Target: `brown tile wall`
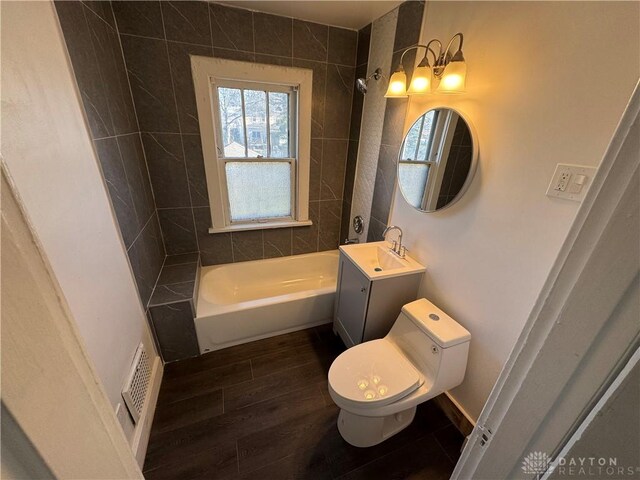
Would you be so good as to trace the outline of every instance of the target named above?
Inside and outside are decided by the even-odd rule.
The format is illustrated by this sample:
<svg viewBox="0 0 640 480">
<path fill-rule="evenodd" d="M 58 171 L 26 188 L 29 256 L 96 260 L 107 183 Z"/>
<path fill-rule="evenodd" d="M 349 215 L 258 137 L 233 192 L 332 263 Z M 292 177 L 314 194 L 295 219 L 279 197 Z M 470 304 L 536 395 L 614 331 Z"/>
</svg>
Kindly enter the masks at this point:
<svg viewBox="0 0 640 480">
<path fill-rule="evenodd" d="M 200 1 L 117 1 L 113 6 L 122 44 L 158 211 L 159 221 L 168 255 L 199 251 L 203 265 L 251 260 L 334 249 L 338 246 L 349 136 L 358 34 L 354 31 Z M 211 223 L 198 120 L 190 67 L 190 54 L 313 69 L 314 73 L 312 123 L 310 210 L 313 226 L 272 230 L 208 234 Z"/>
<path fill-rule="evenodd" d="M 138 1 L 99 2 L 59 1 L 55 3 L 104 178 L 144 308 L 148 305 L 166 256 L 199 252 L 203 266 L 335 249 L 348 221 L 357 154 L 363 96 L 354 94 L 354 78 L 366 75 L 370 25 L 359 32 L 200 1 Z M 215 234 L 207 233 L 211 220 L 189 56 L 192 54 L 306 68 L 314 71 L 312 119 L 310 206 L 311 227 Z M 397 53 L 409 43 L 418 23 L 413 1 L 401 5 L 394 49 Z M 388 106 L 389 134 L 384 136 L 379 173 L 388 183 L 395 180 L 395 170 L 383 171 L 382 151 L 391 149 L 402 140 L 397 138 L 399 110 Z M 387 200 L 376 179 L 376 192 L 384 205 Z M 189 343 L 192 352 L 193 338 L 180 342 L 175 351 Z M 387 216 L 372 209 L 375 219 Z M 158 339 L 157 327 L 151 322 Z"/>
</svg>

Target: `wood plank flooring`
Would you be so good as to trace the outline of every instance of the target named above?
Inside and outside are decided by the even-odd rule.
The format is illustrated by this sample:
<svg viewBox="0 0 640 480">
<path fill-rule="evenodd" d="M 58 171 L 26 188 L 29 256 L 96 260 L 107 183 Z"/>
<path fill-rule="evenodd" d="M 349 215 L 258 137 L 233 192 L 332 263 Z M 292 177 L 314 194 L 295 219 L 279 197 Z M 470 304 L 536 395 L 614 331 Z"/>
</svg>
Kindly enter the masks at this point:
<svg viewBox="0 0 640 480">
<path fill-rule="evenodd" d="M 331 331 L 331 324 L 270 338 L 214 352 L 195 358 L 166 365 L 144 467 L 145 479 L 152 480 L 230 479 L 368 479 L 448 479 L 458 458 L 463 437 L 433 402 L 427 402 L 419 407 L 414 422 L 403 431 L 379 445 L 363 449 L 350 446 L 340 437 L 336 424 L 339 410 L 332 401 L 327 390 L 327 373 L 333 359 L 345 349 L 342 343 Z"/>
</svg>

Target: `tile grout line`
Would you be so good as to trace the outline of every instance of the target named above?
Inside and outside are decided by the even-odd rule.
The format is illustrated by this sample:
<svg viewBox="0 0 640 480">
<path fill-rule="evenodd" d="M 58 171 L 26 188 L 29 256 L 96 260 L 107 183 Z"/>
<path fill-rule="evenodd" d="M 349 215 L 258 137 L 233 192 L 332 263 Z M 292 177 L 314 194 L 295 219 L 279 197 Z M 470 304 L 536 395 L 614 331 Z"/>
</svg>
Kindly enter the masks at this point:
<svg viewBox="0 0 640 480">
<path fill-rule="evenodd" d="M 193 229 L 193 236 L 198 252 L 200 252 L 200 248 L 193 204 L 190 183 L 183 138 L 182 135 L 182 127 L 178 105 L 174 77 L 172 67 L 171 56 L 169 50 L 169 41 L 167 40 L 166 29 L 164 18 L 164 12 L 161 7 L 161 20 L 162 22 L 165 48 L 167 56 L 167 61 L 169 68 L 169 76 L 173 93 L 175 110 L 180 139 L 180 144 L 182 152 L 182 159 L 189 201 L 189 206 L 183 208 L 189 208 L 191 212 L 191 218 Z"/>
<path fill-rule="evenodd" d="M 128 33 L 123 32 L 119 34 L 123 36 L 138 38 L 149 40 L 164 41 L 172 43 L 182 44 L 186 45 L 206 47 L 211 46 L 211 45 L 190 42 L 186 42 L 177 40 L 169 40 L 165 38 L 155 37 L 136 34 Z"/>
<path fill-rule="evenodd" d="M 160 278 L 163 268 L 164 268 L 167 256 L 165 254 L 162 265 L 159 271 L 153 287 L 151 291 L 151 294 L 146 304 L 145 309 L 149 310 L 152 297 L 154 292 L 158 285 L 158 282 Z"/>
<path fill-rule="evenodd" d="M 206 1 L 207 9 L 207 14 L 209 23 L 210 37 L 210 45 L 212 57 L 215 57 L 214 50 L 214 37 L 213 30 L 212 15 L 213 15 L 211 3 L 208 1 Z"/>
<path fill-rule="evenodd" d="M 108 26 L 113 29 L 114 27 L 98 13 L 91 8 L 85 0 L 81 0 L 81 3 L 85 6 L 97 17 Z M 115 16 L 114 14 L 114 24 L 115 22 Z"/>
<path fill-rule="evenodd" d="M 387 452 L 382 455 L 371 460 L 353 469 L 343 473 L 335 478 L 339 479 L 347 477 L 348 475 L 376 462 L 386 458 L 402 450 L 410 445 L 409 441 L 407 444 L 398 446 L 398 447 L 392 450 Z M 416 442 L 426 438 L 434 433 L 428 433 L 423 436 L 419 436 L 413 440 Z M 447 459 L 449 458 L 447 455 Z"/>
<path fill-rule="evenodd" d="M 115 142 L 118 153 L 125 178 L 126 183 L 129 190 L 129 196 L 131 201 L 131 205 L 134 211 L 134 213 L 139 224 L 140 224 L 144 221 L 136 208 L 136 204 L 133 198 L 133 189 L 131 188 L 132 184 L 129 179 L 129 175 L 125 166 L 124 158 L 120 144 L 116 136 Z M 148 223 L 148 218 L 140 228 L 139 234 L 143 231 L 143 227 Z"/>
<path fill-rule="evenodd" d="M 349 144 L 351 136 L 354 108 L 354 103 L 355 97 L 358 93 L 352 84 L 351 89 L 351 101 L 349 115 L 350 122 L 348 136 L 346 152 L 345 151 L 346 156 L 342 176 L 343 181 L 342 186 L 340 209 L 340 215 L 339 213 L 341 227 L 342 225 L 342 218 L 344 214 L 343 209 L 345 198 L 346 177 L 347 171 L 347 166 L 349 159 Z M 357 54 L 359 38 L 359 35 L 356 35 L 356 49 L 354 63 L 357 63 Z M 341 228 L 338 229 L 338 248 L 341 244 Z M 357 66 L 354 66 L 354 77 Z M 349 212 L 349 221 L 350 221 L 351 212 Z M 348 231 L 347 233 L 347 239 L 349 236 Z M 356 163 L 357 161 L 357 154 L 356 156 Z M 362 120 L 360 119 L 360 125 Z M 362 111 L 360 115 L 362 116 Z M 364 106 L 364 99 L 363 104 Z"/>
<path fill-rule="evenodd" d="M 118 43 L 119 49 L 123 64 L 126 79 L 129 90 L 129 95 L 138 131 L 134 132 L 138 137 L 142 151 L 146 173 L 146 179 L 148 180 L 153 201 L 154 213 L 157 214 L 156 195 L 151 180 L 151 176 L 149 170 L 146 151 L 142 139 L 142 134 L 136 106 L 130 79 L 129 72 L 127 68 L 127 64 L 121 39 L 121 34 L 116 16 L 111 2 L 109 2 L 109 8 L 114 20 L 114 28 Z M 166 246 L 163 233 L 161 228 L 159 228 L 163 249 L 166 257 Z"/>
<path fill-rule="evenodd" d="M 145 230 L 149 223 L 152 219 L 156 212 L 154 211 L 149 217 L 144 225 L 138 233 L 128 248 L 125 249 L 128 254 L 130 250 L 140 237 L 143 231 Z"/>
<path fill-rule="evenodd" d="M 107 98 L 107 83 L 104 78 L 101 66 L 102 66 L 98 59 L 97 51 L 93 40 L 95 33 L 94 29 L 91 28 L 85 9 L 89 10 L 94 15 L 100 18 L 95 12 L 82 2 L 79 3 L 82 11 L 82 16 L 89 32 L 89 43 L 91 46 L 91 51 L 95 60 L 101 85 L 102 94 Z M 102 119 L 102 115 L 99 114 L 103 125 L 108 129 L 110 126 L 115 136 L 116 134 L 115 123 L 114 123 L 111 109 L 109 104 L 107 103 L 106 108 L 110 125 L 108 125 Z M 72 70 L 74 74 L 74 78 L 77 84 L 77 77 L 72 65 Z M 67 55 L 69 55 L 67 46 Z"/>
<path fill-rule="evenodd" d="M 214 52 L 213 41 L 213 32 L 211 18 L 211 11 L 210 7 L 209 2 L 205 2 L 207 13 L 207 18 L 209 26 L 209 34 L 210 38 L 209 39 L 210 41 L 208 47 L 211 48 L 211 53 L 213 57 Z"/>
<path fill-rule="evenodd" d="M 261 375 L 257 377 L 252 378 L 252 380 L 256 380 L 265 378 L 274 375 L 280 374 L 294 369 L 297 368 L 311 364 L 314 361 L 307 361 L 309 362 L 305 362 L 298 365 L 288 366 L 279 370 L 271 374 L 263 375 Z M 252 376 L 253 374 L 253 368 L 252 370 Z M 268 355 L 270 354 L 266 354 L 264 355 Z"/>
<path fill-rule="evenodd" d="M 238 411 L 251 408 L 258 406 L 263 403 L 279 399 L 279 398 L 296 393 L 307 390 L 310 385 L 305 385 L 294 388 L 293 390 L 278 394 L 272 397 L 262 399 L 231 409 L 225 413 L 230 413 L 234 411 Z M 254 381 L 252 380 L 247 380 L 247 381 L 231 385 L 234 386 L 241 385 Z M 324 395 L 322 395 L 322 391 L 320 391 L 323 402 L 323 407 L 328 405 L 324 405 L 325 401 Z M 315 382 L 319 385 L 325 381 L 321 382 Z M 257 381 L 258 380 L 266 377 L 258 377 Z"/>
<path fill-rule="evenodd" d="M 324 92 L 322 116 L 322 134 L 321 147 L 320 170 L 320 189 L 318 193 L 319 197 L 319 201 L 322 197 L 322 177 L 324 162 L 324 143 L 325 139 L 326 123 L 327 89 L 327 85 L 329 66 L 330 65 L 326 64 L 324 79 Z M 318 225 L 316 243 L 316 252 L 320 251 L 321 221 L 322 209 L 320 204 L 318 204 Z M 328 42 L 327 44 L 327 59 L 328 57 Z"/>
<path fill-rule="evenodd" d="M 253 43 L 253 51 L 250 53 L 253 53 L 254 57 L 254 62 L 255 60 L 255 13 L 257 12 L 251 11 L 251 17 L 252 27 L 251 31 Z"/>
<path fill-rule="evenodd" d="M 163 231 L 160 223 L 153 185 L 149 171 L 146 151 L 142 137 L 142 133 L 140 133 L 140 141 L 145 157 L 145 162 L 150 184 L 154 198 L 154 205 L 156 209 L 155 215 L 157 216 L 159 230 L 162 240 L 164 252 L 165 255 L 160 269 L 150 296 L 146 306 L 147 311 L 150 307 L 151 299 L 158 285 L 159 280 L 166 263 L 167 256 L 167 249 Z M 173 87 L 173 80 L 171 74 L 171 66 L 169 56 L 168 46 L 165 39 L 165 49 L 167 53 L 167 60 L 169 67 L 170 79 Z M 163 35 L 166 37 L 162 7 L 160 7 L 160 16 L 163 28 Z M 135 102 L 133 102 L 133 95 L 131 89 L 132 99 L 135 109 Z M 176 105 L 176 116 L 178 116 L 177 109 L 177 102 Z M 136 121 L 140 122 L 137 117 L 137 110 L 136 113 Z M 179 117 L 178 119 L 178 127 L 180 130 Z M 174 92 L 174 103 L 176 102 L 175 97 L 175 89 Z M 127 73 L 127 78 L 130 84 L 129 76 Z M 123 53 L 123 61 L 124 59 L 124 51 Z M 140 129 L 139 123 L 138 128 Z"/>
<path fill-rule="evenodd" d="M 156 194 L 152 183 L 148 165 L 147 155 L 142 138 L 142 134 L 137 110 L 130 79 L 129 73 L 122 43 L 122 34 L 118 25 L 118 21 L 111 2 L 109 2 L 109 8 L 114 20 L 114 27 L 125 72 L 125 75 L 129 89 L 129 94 L 138 131 L 136 132 L 142 151 L 146 173 L 146 179 L 148 180 L 153 200 L 154 213 L 157 217 L 157 209 Z M 158 216 L 158 226 L 165 257 L 167 256 L 166 244 Z M 158 274 L 158 279 L 159 277 L 160 271 Z"/>
<path fill-rule="evenodd" d="M 242 386 L 246 385 L 254 381 L 259 380 L 266 380 L 272 377 L 283 374 L 291 370 L 298 368 L 306 367 L 314 363 L 313 361 L 309 361 L 301 364 L 290 367 L 285 368 L 269 374 L 260 376 L 256 378 L 253 378 L 229 385 L 221 388 L 226 388 Z M 241 408 L 248 406 L 254 405 L 263 401 L 264 400 L 258 400 L 258 401 L 245 405 Z M 300 388 L 307 388 L 305 386 Z M 236 363 L 242 363 L 241 361 Z M 291 391 L 296 391 L 296 389 Z"/>
<path fill-rule="evenodd" d="M 160 40 L 165 42 L 165 46 L 167 50 L 168 61 L 171 68 L 171 60 L 169 56 L 168 48 L 170 43 L 183 44 L 198 46 L 205 46 L 204 44 L 196 43 L 184 42 L 176 40 L 171 40 L 167 38 L 165 21 L 164 18 L 164 13 L 161 8 L 161 18 L 163 26 L 163 32 L 164 38 L 149 37 L 141 35 L 126 33 L 119 34 L 125 36 L 146 38 L 152 40 Z M 323 64 L 327 67 L 325 70 L 325 83 L 323 113 L 323 130 L 324 128 L 324 122 L 326 115 L 326 102 L 327 94 L 326 83 L 328 76 L 328 70 L 331 66 L 340 67 L 355 68 L 353 65 L 331 62 L 329 56 L 329 46 L 327 43 L 327 50 L 324 59 L 316 63 Z M 181 135 L 181 143 L 183 154 L 183 161 L 188 181 L 189 174 L 186 165 L 186 155 L 184 143 L 182 140 L 182 136 L 180 116 L 177 110 L 177 100 L 175 82 L 170 68 L 170 74 L 174 96 L 174 103 L 176 103 L 176 110 L 178 125 L 180 132 L 176 134 Z M 192 217 L 195 233 L 195 241 L 198 247 L 198 251 L 200 251 L 199 241 L 197 227 L 195 219 L 195 212 L 190 190 L 190 185 L 188 185 Z M 212 13 L 208 5 L 207 8 L 207 19 L 209 23 L 210 44 L 212 49 L 215 49 L 212 28 L 212 21 L 211 17 Z M 315 251 L 320 251 L 321 240 L 320 217 L 318 220 L 318 228 L 317 237 L 315 241 Z M 252 15 L 253 52 L 248 51 L 246 52 L 256 54 L 255 21 L 254 14 Z M 293 52 L 294 44 L 294 36 L 292 27 L 291 32 L 291 60 L 296 59 Z M 264 235 L 263 231 L 263 253 L 262 257 L 264 258 L 265 254 Z M 263 54 L 271 57 L 283 57 L 281 55 Z M 292 249 L 294 237 L 293 229 L 291 235 Z M 232 262 L 236 262 L 232 247 Z M 357 41 L 358 39 L 356 35 L 356 57 L 357 59 Z M 322 209 L 322 203 L 317 203 L 321 211 Z M 233 51 L 243 52 L 243 50 L 233 49 Z M 161 234 L 164 242 L 164 236 L 161 228 Z M 325 26 L 330 31 L 331 26 Z M 335 140 L 349 140 L 340 138 Z M 308 60 L 306 59 L 300 58 L 300 60 Z M 352 90 L 352 98 L 353 96 L 353 88 Z M 156 209 L 159 211 L 163 209 Z"/>
<path fill-rule="evenodd" d="M 319 388 L 320 394 L 323 400 L 323 403 L 325 407 L 329 406 L 331 405 L 325 395 L 324 390 L 325 389 Z"/>
<path fill-rule="evenodd" d="M 240 474 L 240 462 L 239 447 L 238 440 L 236 440 L 235 443 L 236 447 L 236 451 L 237 467 L 238 474 Z"/>
<path fill-rule="evenodd" d="M 434 434 L 437 432 L 432 432 L 431 434 L 433 437 L 437 445 L 438 445 L 445 455 L 447 459 L 448 459 L 452 462 L 454 466 L 457 462 L 457 460 L 455 460 L 451 457 L 447 451 L 438 439 L 436 435 Z M 444 430 L 443 429 L 447 427 L 445 427 L 442 428 L 436 431 Z"/>
</svg>

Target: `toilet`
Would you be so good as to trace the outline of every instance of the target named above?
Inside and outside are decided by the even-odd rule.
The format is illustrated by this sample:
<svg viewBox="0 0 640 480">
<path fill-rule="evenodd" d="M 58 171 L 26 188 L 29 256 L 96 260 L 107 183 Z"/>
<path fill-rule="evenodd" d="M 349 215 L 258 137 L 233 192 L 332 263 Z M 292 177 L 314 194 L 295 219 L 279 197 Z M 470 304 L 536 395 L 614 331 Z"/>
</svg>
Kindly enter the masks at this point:
<svg viewBox="0 0 640 480">
<path fill-rule="evenodd" d="M 412 422 L 418 405 L 460 384 L 464 378 L 471 335 L 467 330 L 426 299 L 420 299 L 405 305 L 390 331 L 384 338 L 362 343 L 347 350 L 336 358 L 329 370 L 328 381 L 330 395 L 339 408 L 338 427 L 340 434 L 349 444 L 359 447 L 367 447 L 375 445 L 403 430 Z"/>
</svg>

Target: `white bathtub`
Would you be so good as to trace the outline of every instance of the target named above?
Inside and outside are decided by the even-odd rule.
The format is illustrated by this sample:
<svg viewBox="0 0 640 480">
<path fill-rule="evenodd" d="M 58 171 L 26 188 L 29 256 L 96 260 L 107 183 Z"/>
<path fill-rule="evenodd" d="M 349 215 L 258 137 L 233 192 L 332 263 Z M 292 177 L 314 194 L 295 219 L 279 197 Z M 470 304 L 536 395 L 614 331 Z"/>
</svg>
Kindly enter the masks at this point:
<svg viewBox="0 0 640 480">
<path fill-rule="evenodd" d="M 331 322 L 336 288 L 339 254 L 336 250 L 287 257 L 205 267 L 201 268 L 195 324 L 201 354 L 234 345 Z"/>
</svg>

